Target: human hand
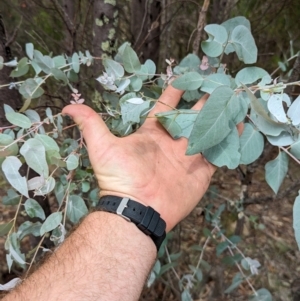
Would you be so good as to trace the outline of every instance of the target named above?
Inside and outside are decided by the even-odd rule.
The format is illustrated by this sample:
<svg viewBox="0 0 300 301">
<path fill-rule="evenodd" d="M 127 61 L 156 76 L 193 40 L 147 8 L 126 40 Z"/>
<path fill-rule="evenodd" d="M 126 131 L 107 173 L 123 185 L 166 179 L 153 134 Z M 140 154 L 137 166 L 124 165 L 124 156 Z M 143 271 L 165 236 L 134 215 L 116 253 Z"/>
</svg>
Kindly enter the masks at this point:
<svg viewBox="0 0 300 301">
<path fill-rule="evenodd" d="M 185 156 L 188 141 L 184 138 L 175 140 L 167 133 L 154 116 L 157 112 L 170 111 L 170 107 L 176 107 L 183 92 L 169 86 L 161 96 L 155 107 L 150 113 L 144 124 L 133 134 L 127 137 L 119 138 L 110 133 L 104 122 L 98 114 L 90 108 L 84 105 L 70 105 L 64 108 L 62 113 L 71 116 L 81 131 L 87 145 L 90 160 L 100 187 L 100 196 L 113 195 L 130 198 L 155 209 L 165 221 L 167 225 L 166 232 L 170 231 L 175 225 L 188 215 L 200 200 L 208 188 L 211 178 L 216 168 L 211 164 L 200 154 Z M 192 109 L 200 110 L 208 96 L 204 96 Z"/>
</svg>

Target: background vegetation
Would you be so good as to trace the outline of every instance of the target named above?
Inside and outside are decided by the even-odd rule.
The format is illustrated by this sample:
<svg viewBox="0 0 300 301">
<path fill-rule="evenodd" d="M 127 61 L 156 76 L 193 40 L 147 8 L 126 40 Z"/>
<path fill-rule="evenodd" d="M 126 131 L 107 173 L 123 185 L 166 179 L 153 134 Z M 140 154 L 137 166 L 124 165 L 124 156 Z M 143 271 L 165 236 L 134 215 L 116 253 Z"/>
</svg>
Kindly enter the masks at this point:
<svg viewBox="0 0 300 301">
<path fill-rule="evenodd" d="M 30 42 L 43 53 L 66 54 L 70 55 L 75 52 L 89 50 L 94 57 L 112 56 L 124 41 L 129 41 L 139 56 L 141 63 L 151 58 L 158 67 L 158 72 L 166 72 L 167 64 L 165 60 L 173 58 L 175 64 L 188 54 L 193 52 L 201 57 L 202 53 L 199 47 L 199 40 L 206 40 L 206 35 L 201 29 L 208 23 L 221 23 L 233 16 L 245 16 L 250 20 L 253 34 L 259 51 L 257 65 L 286 81 L 294 81 L 299 80 L 300 59 L 295 55 L 300 48 L 299 29 L 300 5 L 297 0 L 258 1 L 234 0 L 189 1 L 151 0 L 93 0 L 89 1 L 71 0 L 2 0 L 0 4 L 0 54 L 6 61 L 26 55 L 24 45 Z M 237 235 L 242 237 L 241 248 L 246 255 L 258 259 L 262 266 L 260 273 L 254 280 L 254 288 L 267 287 L 272 293 L 275 300 L 299 300 L 300 281 L 297 275 L 299 258 L 292 231 L 292 205 L 300 183 L 299 167 L 291 163 L 287 178 L 282 189 L 276 197 L 270 189 L 264 185 L 263 164 L 276 156 L 273 147 L 266 147 L 264 153 L 258 161 L 246 167 L 243 166 L 235 171 L 221 170 L 216 174 L 209 192 L 190 217 L 175 229 L 173 236 L 160 258 L 160 263 L 167 271 L 159 276 L 150 288 L 146 289 L 140 300 L 178 300 L 182 297 L 178 282 L 185 275 L 189 275 L 190 265 L 196 266 L 201 252 L 199 247 L 204 245 L 207 238 L 203 233 L 203 229 L 210 226 L 204 217 L 204 207 L 213 202 L 218 209 L 221 203 L 227 206 L 220 219 L 227 236 Z M 242 285 L 229 296 L 223 293 L 230 284 L 232 277 L 236 272 L 230 263 L 216 255 L 216 244 L 212 242 L 206 245 L 203 259 L 209 264 L 198 284 L 190 290 L 193 300 L 246 300 L 251 291 L 248 285 Z M 105 111 L 105 101 L 102 97 L 102 87 L 93 79 L 102 74 L 103 68 L 100 60 L 96 60 L 91 68 L 82 68 L 74 87 L 80 91 L 88 104 L 99 110 Z M 47 107 L 52 109 L 53 114 L 60 112 L 63 106 L 69 104 L 71 98 L 69 89 L 49 81 L 45 89 L 45 95 L 32 102 L 31 107 L 43 116 Z M 0 92 L 0 127 L 8 125 L 3 113 L 3 104 L 7 104 L 16 109 L 21 109 L 23 101 L 15 89 L 2 88 Z M 12 274 L 8 274 L 4 251 L 0 251 L 0 282 L 4 283 L 22 273 L 21 269 L 13 266 Z M 240 69 L 240 63 L 233 54 L 225 57 L 225 62 L 233 75 Z M 7 222 L 15 212 L 15 208 L 0 206 L 0 221 Z M 54 196 L 49 196 L 46 200 L 39 198 L 47 216 L 53 211 Z M 8 72 L 4 68 L 0 73 L 0 86 L 12 82 Z M 24 242 L 23 248 L 29 250 L 38 242 L 32 237 Z M 186 287 L 191 284 L 190 277 L 185 277 L 182 285 Z M 7 185 L 2 181 L 2 195 L 6 194 Z M 300 93 L 294 88 L 289 91 L 294 97 Z M 76 130 L 68 134 L 78 138 Z M 50 239 L 43 247 L 52 247 Z M 243 199 L 243 207 L 239 206 L 239 201 Z M 24 221 L 20 215 L 18 222 Z M 93 184 L 92 176 L 89 181 Z"/>
</svg>

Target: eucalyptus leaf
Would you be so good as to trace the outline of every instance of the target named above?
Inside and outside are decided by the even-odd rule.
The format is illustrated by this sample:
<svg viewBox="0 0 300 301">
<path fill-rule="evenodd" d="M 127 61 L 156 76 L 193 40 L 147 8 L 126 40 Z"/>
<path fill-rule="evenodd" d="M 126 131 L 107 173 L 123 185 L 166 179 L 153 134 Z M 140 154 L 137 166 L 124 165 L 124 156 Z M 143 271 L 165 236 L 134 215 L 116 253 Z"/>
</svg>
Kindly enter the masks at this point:
<svg viewBox="0 0 300 301">
<path fill-rule="evenodd" d="M 130 78 L 130 85 L 128 86 L 128 90 L 133 91 L 140 91 L 143 85 L 143 83 L 142 79 L 136 76 L 134 76 Z"/>
<path fill-rule="evenodd" d="M 7 195 L 3 196 L 2 201 L 3 205 L 17 205 L 20 201 L 20 195 L 16 193 L 16 191 L 10 188 L 7 191 Z"/>
<path fill-rule="evenodd" d="M 250 31 L 246 26 L 242 25 L 239 25 L 233 29 L 230 40 L 229 40 L 238 56 L 238 58 L 246 64 L 251 64 L 256 62 L 257 60 L 257 48 L 253 37 Z"/>
<path fill-rule="evenodd" d="M 229 294 L 230 293 L 235 289 L 243 282 L 243 278 L 241 274 L 239 273 L 237 273 L 233 278 L 232 283 L 224 292 L 225 294 Z"/>
<path fill-rule="evenodd" d="M 177 110 L 159 113 L 155 115 L 159 121 L 174 139 L 179 139 L 177 138 L 184 137 L 189 138 L 191 132 L 195 121 L 199 111 L 191 110 L 186 110 L 182 109 L 184 110 Z"/>
<path fill-rule="evenodd" d="M 13 220 L 12 222 L 11 220 L 10 222 L 2 224 L 0 224 L 0 237 L 5 235 L 9 233 L 9 232 L 12 228 L 14 224 Z"/>
<path fill-rule="evenodd" d="M 218 144 L 228 135 L 231 130 L 229 123 L 237 116 L 239 108 L 237 96 L 236 96 L 234 91 L 230 88 L 225 86 L 220 86 L 214 90 L 201 110 L 197 117 L 193 128 L 189 138 L 188 148 L 186 153 L 190 155 L 198 153 L 210 148 Z"/>
<path fill-rule="evenodd" d="M 205 25 L 204 29 L 208 35 L 209 36 L 208 40 L 205 41 L 201 43 L 201 46 L 204 53 L 211 57 L 216 57 L 220 56 L 223 52 L 226 45 L 228 39 L 228 35 L 226 30 L 223 26 L 215 24 Z"/>
<path fill-rule="evenodd" d="M 268 108 L 270 112 L 279 122 L 283 123 L 287 123 L 288 119 L 287 119 L 285 111 L 283 107 L 283 99 L 281 94 L 274 94 L 269 98 L 268 103 Z"/>
<path fill-rule="evenodd" d="M 30 216 L 32 218 L 36 217 L 42 219 L 40 220 L 44 220 L 45 218 L 45 214 L 43 209 L 39 203 L 35 200 L 30 198 L 29 199 L 28 198 L 24 204 L 25 210 L 29 217 Z"/>
<path fill-rule="evenodd" d="M 7 180 L 13 188 L 14 188 L 23 195 L 27 197 L 29 197 L 28 195 L 28 191 L 26 177 L 22 177 L 19 172 L 19 170 L 22 165 L 21 161 L 16 157 L 14 156 L 9 156 L 3 161 L 2 166 L 2 170 Z"/>
<path fill-rule="evenodd" d="M 280 151 L 278 155 L 275 159 L 268 162 L 265 166 L 265 177 L 268 184 L 271 187 L 276 195 L 287 173 L 288 169 L 288 158 L 287 154 L 281 151 Z"/>
<path fill-rule="evenodd" d="M 62 212 L 53 212 L 55 213 L 50 214 L 42 225 L 40 229 L 40 236 L 43 236 L 44 234 L 53 230 L 61 223 L 62 219 Z"/>
<path fill-rule="evenodd" d="M 75 73 L 79 73 L 80 69 L 80 63 L 78 54 L 75 52 L 72 56 L 72 66 L 73 70 Z"/>
<path fill-rule="evenodd" d="M 288 132 L 286 131 L 282 131 L 278 136 L 274 136 L 266 135 L 266 137 L 270 144 L 274 145 L 275 146 L 287 146 L 293 144 L 295 141 L 294 137 Z"/>
<path fill-rule="evenodd" d="M 245 68 L 244 68 L 238 72 L 235 78 L 235 83 L 236 81 L 237 86 L 239 86 L 242 84 L 246 85 L 248 84 L 252 84 L 261 79 L 265 76 L 269 76 L 268 72 L 261 68 L 257 67 L 247 67 Z"/>
<path fill-rule="evenodd" d="M 45 181 L 44 185 L 39 188 L 35 190 L 34 194 L 38 196 L 43 196 L 51 192 L 55 187 L 55 179 L 52 177 L 48 177 Z"/>
<path fill-rule="evenodd" d="M 72 223 L 78 223 L 81 218 L 88 214 L 88 210 L 84 201 L 80 196 L 74 195 L 70 195 L 68 200 L 67 215 L 68 217 Z"/>
<path fill-rule="evenodd" d="M 150 106 L 150 101 L 145 101 L 141 104 L 133 104 L 127 102 L 127 101 L 124 101 L 120 102 L 122 118 L 124 124 L 129 123 L 127 122 L 138 123 L 140 122 L 140 117 L 144 111 L 145 112 Z"/>
<path fill-rule="evenodd" d="M 203 154 L 206 159 L 213 164 L 219 167 L 226 166 L 230 169 L 235 169 L 239 164 L 241 155 L 238 150 L 239 148 L 239 137 L 238 132 L 235 126 L 234 126 L 231 132 L 218 144 L 204 151 Z"/>
<path fill-rule="evenodd" d="M 48 165 L 46 160 L 46 156 L 45 152 L 46 150 L 42 142 L 39 140 L 35 138 L 31 138 L 26 141 L 20 149 L 20 154 L 22 154 L 25 159 L 28 166 L 38 173 L 39 175 L 43 175 L 44 177 L 48 177 L 49 173 L 49 170 Z"/>
<path fill-rule="evenodd" d="M 124 49 L 122 57 L 124 66 L 124 68 L 127 72 L 132 73 L 139 71 L 141 69 L 141 65 L 138 57 L 134 50 L 127 44 L 126 44 Z"/>
<path fill-rule="evenodd" d="M 244 130 L 240 138 L 240 151 L 241 155 L 240 164 L 249 164 L 253 162 L 262 154 L 264 147 L 264 141 L 263 137 L 250 123 L 246 123 L 244 129 Z"/>
<path fill-rule="evenodd" d="M 53 57 L 54 67 L 55 68 L 60 68 L 65 66 L 66 64 L 66 60 L 64 56 L 60 55 L 58 56 Z"/>
<path fill-rule="evenodd" d="M 298 190 L 298 195 L 295 200 L 293 207 L 293 226 L 295 234 L 295 238 L 299 249 L 300 251 L 300 195 Z"/>
<path fill-rule="evenodd" d="M 256 290 L 256 295 L 254 295 L 248 300 L 251 301 L 273 301 L 272 295 L 271 294 L 267 289 L 263 288 Z"/>
<path fill-rule="evenodd" d="M 109 74 L 113 74 L 115 78 L 122 78 L 124 75 L 124 70 L 123 66 L 119 63 L 111 59 L 107 58 L 106 58 L 104 59 L 103 60 L 103 65 L 105 68 L 107 73 Z"/>
<path fill-rule="evenodd" d="M 9 135 L 5 134 L 0 134 L 0 159 L 9 156 L 14 156 L 18 154 L 18 147 L 17 143 L 15 143 L 13 138 Z"/>
<path fill-rule="evenodd" d="M 300 124 L 300 96 L 298 96 L 293 102 L 289 108 L 287 112 L 288 117 L 291 119 L 293 125 L 296 126 Z"/>
<path fill-rule="evenodd" d="M 199 89 L 203 81 L 203 78 L 199 73 L 195 72 L 188 72 L 176 79 L 172 82 L 172 86 L 178 89 L 183 90 L 194 90 Z"/>
<path fill-rule="evenodd" d="M 67 167 L 67 169 L 71 171 L 72 170 L 76 169 L 78 167 L 79 163 L 79 158 L 77 154 L 70 154 L 66 161 Z"/>
<path fill-rule="evenodd" d="M 227 32 L 229 36 L 229 40 L 231 40 L 231 36 L 234 29 L 236 27 L 239 25 L 243 25 L 251 31 L 251 28 L 249 20 L 244 17 L 240 16 L 229 19 L 221 24 L 221 25 L 226 28 Z M 231 44 L 228 44 L 225 49 L 225 53 L 228 54 L 235 51 Z"/>
<path fill-rule="evenodd" d="M 30 235 L 37 236 L 35 237 L 40 236 L 40 229 L 42 224 L 39 222 L 33 223 L 29 221 L 26 221 L 20 225 L 18 229 L 17 234 L 20 240 L 22 240 L 25 236 Z"/>
<path fill-rule="evenodd" d="M 35 139 L 37 139 L 42 142 L 42 143 L 44 146 L 46 151 L 53 150 L 59 152 L 59 147 L 54 139 L 47 135 L 36 134 L 35 137 Z"/>
<path fill-rule="evenodd" d="M 25 48 L 26 53 L 29 59 L 32 60 L 33 58 L 34 45 L 31 43 L 26 43 Z"/>
<path fill-rule="evenodd" d="M 50 71 L 52 75 L 53 75 L 55 79 L 59 81 L 59 80 L 63 82 L 66 85 L 68 83 L 68 79 L 65 73 L 59 69 L 57 68 L 51 68 Z"/>
<path fill-rule="evenodd" d="M 290 145 L 290 150 L 291 154 L 295 156 L 298 159 L 300 159 L 300 139 L 297 140 L 297 141 Z"/>
<path fill-rule="evenodd" d="M 147 59 L 144 64 L 147 68 L 148 72 L 148 79 L 152 79 L 155 76 L 156 72 L 156 66 L 154 62 L 152 60 L 148 59 Z"/>
<path fill-rule="evenodd" d="M 10 73 L 10 77 L 20 77 L 24 75 L 29 71 L 29 67 L 28 60 L 26 57 L 23 57 L 18 63 L 17 67 Z"/>
<path fill-rule="evenodd" d="M 42 94 L 43 96 L 44 91 L 37 82 L 36 80 L 29 78 L 30 79 L 26 79 L 20 87 L 19 89 L 19 93 L 25 98 L 32 98 L 32 99 L 40 97 Z M 50 74 L 50 70 L 49 68 L 49 72 Z"/>
<path fill-rule="evenodd" d="M 201 86 L 201 91 L 211 94 L 216 88 L 223 85 L 231 87 L 230 86 L 230 77 L 227 75 L 225 74 L 215 73 L 205 77 Z"/>
<path fill-rule="evenodd" d="M 20 113 L 12 112 L 5 114 L 6 119 L 12 124 L 20 127 L 26 129 L 30 128 L 32 124 L 29 118 L 26 116 Z"/>
</svg>

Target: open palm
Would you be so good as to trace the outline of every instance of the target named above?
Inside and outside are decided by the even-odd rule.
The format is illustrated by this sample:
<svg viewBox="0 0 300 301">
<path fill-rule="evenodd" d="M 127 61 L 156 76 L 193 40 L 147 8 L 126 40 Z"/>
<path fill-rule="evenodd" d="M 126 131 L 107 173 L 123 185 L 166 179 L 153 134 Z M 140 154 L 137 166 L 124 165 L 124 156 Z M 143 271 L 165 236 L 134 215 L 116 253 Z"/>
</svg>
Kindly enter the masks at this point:
<svg viewBox="0 0 300 301">
<path fill-rule="evenodd" d="M 190 156 L 185 155 L 187 140 L 183 138 L 174 141 L 155 118 L 148 118 L 138 131 L 127 137 L 119 138 L 110 133 L 104 122 L 95 111 L 84 105 L 71 105 L 64 108 L 63 113 L 71 116 L 78 125 L 86 142 L 90 160 L 100 187 L 100 196 L 107 195 L 126 196 L 153 208 L 158 211 L 166 222 L 168 231 L 187 215 L 197 204 L 207 189 L 211 178 L 216 168 L 206 161 L 201 154 Z M 182 92 L 169 86 L 160 98 L 158 103 L 149 116 L 153 117 L 156 113 L 170 110 L 170 106 L 175 108 L 180 99 Z M 195 105 L 193 109 L 200 109 L 205 101 L 205 97 Z"/>
</svg>

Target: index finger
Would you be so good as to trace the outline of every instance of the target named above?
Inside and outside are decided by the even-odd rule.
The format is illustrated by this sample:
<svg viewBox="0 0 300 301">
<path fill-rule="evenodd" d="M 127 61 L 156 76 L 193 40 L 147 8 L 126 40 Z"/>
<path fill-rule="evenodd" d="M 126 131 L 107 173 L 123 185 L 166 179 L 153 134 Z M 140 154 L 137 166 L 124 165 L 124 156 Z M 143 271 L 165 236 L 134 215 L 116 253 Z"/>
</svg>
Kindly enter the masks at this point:
<svg viewBox="0 0 300 301">
<path fill-rule="evenodd" d="M 184 91 L 176 89 L 170 85 L 169 85 L 159 98 L 153 110 L 149 113 L 148 117 L 153 117 L 158 113 L 172 110 L 174 108 L 177 106 L 184 92 Z"/>
</svg>

